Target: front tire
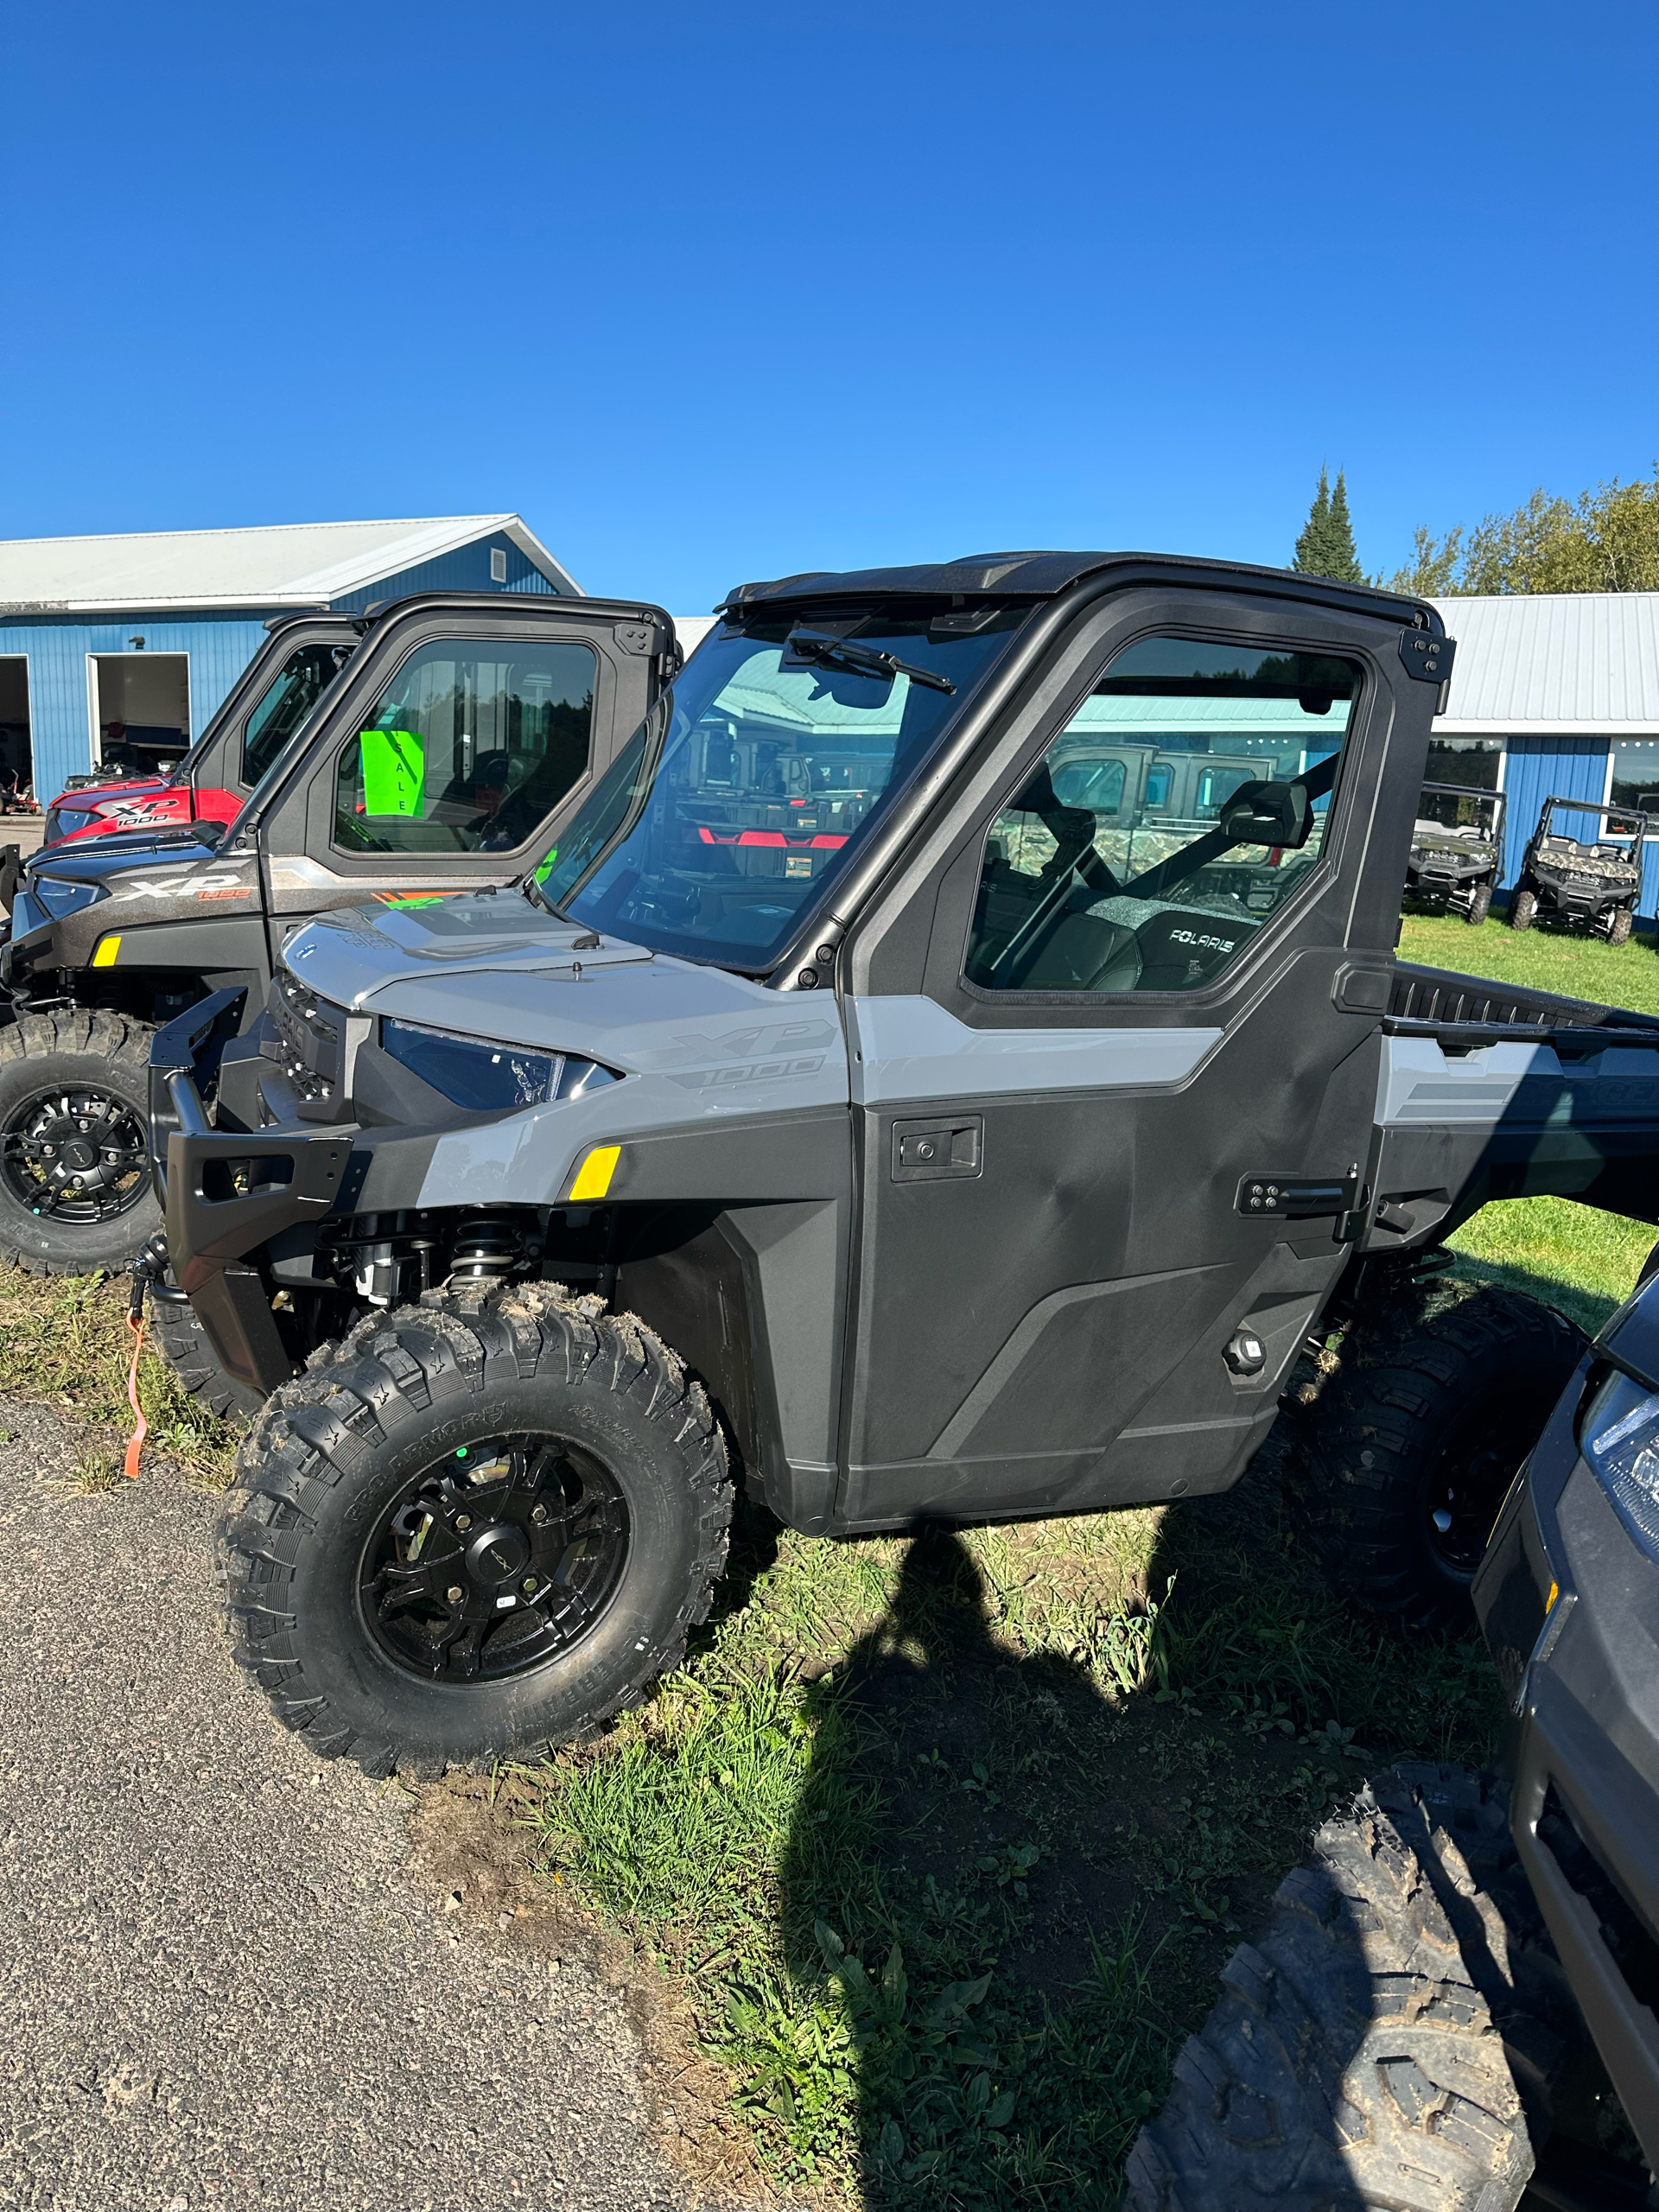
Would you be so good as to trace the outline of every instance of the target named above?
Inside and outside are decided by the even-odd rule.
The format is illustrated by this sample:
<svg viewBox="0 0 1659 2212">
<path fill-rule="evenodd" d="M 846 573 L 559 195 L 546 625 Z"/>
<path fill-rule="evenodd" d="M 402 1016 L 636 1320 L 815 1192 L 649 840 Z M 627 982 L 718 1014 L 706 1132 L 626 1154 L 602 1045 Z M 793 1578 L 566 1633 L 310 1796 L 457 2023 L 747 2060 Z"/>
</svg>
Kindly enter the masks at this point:
<svg viewBox="0 0 1659 2212">
<path fill-rule="evenodd" d="M 1523 888 L 1516 890 L 1511 899 L 1509 916 L 1510 926 L 1517 931 L 1525 931 L 1532 926 L 1537 912 L 1537 897 L 1534 891 Z"/>
<path fill-rule="evenodd" d="M 1628 942 L 1631 935 L 1634 923 L 1634 913 L 1630 908 L 1621 908 L 1615 911 L 1611 919 L 1607 932 L 1607 939 L 1611 946 L 1621 947 Z"/>
<path fill-rule="evenodd" d="M 1516 1858 L 1501 1788 L 1459 1769 L 1423 1764 L 1393 1769 L 1363 1790 L 1351 1815 L 1329 1821 L 1315 1839 L 1313 1858 L 1281 1885 L 1266 1932 L 1238 1950 L 1221 1974 L 1224 1993 L 1200 2032 L 1185 2045 L 1165 2110 L 1142 2130 L 1128 2160 L 1123 2212 L 1324 2212 L 1332 2205 L 1390 2207 L 1396 2212 L 1513 2212 L 1551 2126 L 1553 2092 L 1584 2031 Z"/>
<path fill-rule="evenodd" d="M 0 1033 L 0 1260 L 41 1275 L 78 1274 L 129 1268 L 143 1244 L 162 1228 L 162 1211 L 152 1186 L 149 1156 L 148 1065 L 151 1026 L 105 1011 L 67 1010 L 48 1015 L 25 1015 Z"/>
<path fill-rule="evenodd" d="M 1471 1585 L 1502 1502 L 1581 1357 L 1586 1339 L 1569 1320 L 1536 1300 L 1497 1287 L 1439 1286 L 1388 1300 L 1355 1323 L 1337 1372 L 1313 1408 L 1301 1414 L 1284 1467 L 1286 1496 L 1337 1587 L 1371 1611 L 1395 1617 L 1408 1628 L 1460 1631 L 1471 1624 Z"/>
<path fill-rule="evenodd" d="M 726 1557 L 733 1495 L 723 1442 L 702 1388 L 653 1332 L 553 1286 L 518 1286 L 480 1300 L 431 1293 L 420 1306 L 368 1317 L 272 1397 L 241 1451 L 220 1533 L 227 1602 L 236 1651 L 283 1719 L 327 1757 L 349 1753 L 371 1775 L 535 1756 L 598 1729 L 683 1656 L 688 1628 L 705 1618 Z"/>
<path fill-rule="evenodd" d="M 243 1429 L 248 1427 L 265 1404 L 265 1395 L 232 1376 L 223 1368 L 193 1307 L 153 1301 L 150 1309 L 152 1342 L 181 1389 L 216 1415 Z"/>
<path fill-rule="evenodd" d="M 1476 886 L 1471 894 L 1470 904 L 1465 913 L 1465 920 L 1472 926 L 1478 926 L 1484 923 L 1490 912 L 1493 887 L 1490 881 L 1483 881 Z"/>
</svg>

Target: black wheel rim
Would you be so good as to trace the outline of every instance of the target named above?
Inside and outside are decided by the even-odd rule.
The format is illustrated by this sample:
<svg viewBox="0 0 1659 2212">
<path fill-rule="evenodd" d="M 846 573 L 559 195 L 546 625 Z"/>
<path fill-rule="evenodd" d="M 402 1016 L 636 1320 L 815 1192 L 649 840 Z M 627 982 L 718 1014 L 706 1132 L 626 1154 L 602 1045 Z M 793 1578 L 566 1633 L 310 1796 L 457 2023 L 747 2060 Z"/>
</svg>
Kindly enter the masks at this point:
<svg viewBox="0 0 1659 2212">
<path fill-rule="evenodd" d="M 70 1226 L 94 1226 L 122 1217 L 140 1203 L 149 1187 L 149 1134 L 141 1111 L 112 1093 L 89 1087 L 59 1085 L 36 1091 L 12 1109 L 0 1131 L 0 1176 L 9 1194 L 31 1214 Z"/>
<path fill-rule="evenodd" d="M 1424 1533 L 1428 1551 L 1443 1573 L 1461 1585 L 1470 1584 L 1479 1564 L 1509 1487 L 1525 1458 L 1542 1420 L 1529 1421 L 1525 1413 L 1512 1412 L 1507 1419 L 1497 1408 L 1489 1406 L 1465 1418 L 1429 1469 L 1424 1488 Z"/>
<path fill-rule="evenodd" d="M 366 1540 L 359 1569 L 359 1601 L 365 1623 L 375 1643 L 400 1669 L 423 1680 L 462 1686 L 520 1676 L 559 1660 L 594 1630 L 618 1586 L 629 1547 L 629 1518 L 620 1486 L 594 1455 L 565 1439 L 521 1433 L 488 1438 L 458 1447 L 423 1470 L 401 1489 Z"/>
</svg>

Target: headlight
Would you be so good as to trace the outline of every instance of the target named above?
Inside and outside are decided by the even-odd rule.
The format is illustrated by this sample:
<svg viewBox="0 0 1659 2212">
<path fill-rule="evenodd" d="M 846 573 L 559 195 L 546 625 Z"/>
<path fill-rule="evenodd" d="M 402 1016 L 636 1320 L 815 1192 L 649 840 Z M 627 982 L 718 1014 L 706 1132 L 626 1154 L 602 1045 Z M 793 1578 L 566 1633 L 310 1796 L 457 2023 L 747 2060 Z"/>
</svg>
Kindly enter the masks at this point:
<svg viewBox="0 0 1659 2212">
<path fill-rule="evenodd" d="M 1633 1536 L 1650 1555 L 1659 1559 L 1659 1395 L 1647 1383 L 1615 1370 L 1596 1392 L 1581 1426 L 1581 1452 Z"/>
<path fill-rule="evenodd" d="M 507 1045 L 471 1039 L 387 1018 L 381 1024 L 381 1048 L 456 1105 L 471 1111 L 508 1110 L 584 1095 L 618 1078 L 612 1071 L 584 1057 L 527 1051 Z"/>
<path fill-rule="evenodd" d="M 39 871 L 29 871 L 23 886 L 51 920 L 57 920 L 107 895 L 104 887 L 59 877 Z"/>
</svg>

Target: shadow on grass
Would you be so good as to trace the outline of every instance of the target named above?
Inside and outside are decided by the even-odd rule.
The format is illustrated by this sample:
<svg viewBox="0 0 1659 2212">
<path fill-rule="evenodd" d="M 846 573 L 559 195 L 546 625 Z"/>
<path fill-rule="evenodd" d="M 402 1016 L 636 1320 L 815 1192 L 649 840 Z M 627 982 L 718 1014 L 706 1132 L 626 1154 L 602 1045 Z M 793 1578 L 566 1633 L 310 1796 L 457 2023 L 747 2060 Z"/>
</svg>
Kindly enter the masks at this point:
<svg viewBox="0 0 1659 2212">
<path fill-rule="evenodd" d="M 855 2101 L 856 2169 L 871 2204 L 1114 2204 L 1122 2157 L 1166 2069 L 1168 2031 L 1147 1980 L 1151 1961 L 1134 1872 L 1099 1848 L 1130 1802 L 1117 1714 L 1084 1666 L 1059 1653 L 1019 1656 L 994 1636 L 985 1582 L 963 1536 L 936 1527 L 909 1544 L 887 1611 L 814 1695 L 815 1749 L 780 1862 L 780 1916 L 785 1969 L 796 1986 L 838 1991 L 848 2036 L 844 2062 Z M 880 1812 L 848 1834 L 849 1789 Z"/>
<path fill-rule="evenodd" d="M 686 1667 L 605 1746 L 563 1758 L 537 1786 L 546 1857 L 679 1979 L 704 2046 L 722 2058 L 770 2167 L 786 2182 L 851 2190 L 867 2207 L 1109 2212 L 1137 2127 L 1166 2095 L 1173 2055 L 1215 2001 L 1216 1975 L 1328 1809 L 1391 1757 L 1484 1758 L 1497 1708 L 1491 1672 L 1474 1643 L 1409 1643 L 1351 1615 L 1312 1569 L 1286 1529 L 1271 1447 L 1230 1496 L 1173 1507 L 1159 1524 L 1150 1574 L 1097 1578 L 1087 1605 L 1071 1601 L 1105 1524 L 1057 1522 L 1017 1533 L 928 1529 L 915 1538 L 817 1545 L 741 1516 L 732 1586 Z"/>
</svg>

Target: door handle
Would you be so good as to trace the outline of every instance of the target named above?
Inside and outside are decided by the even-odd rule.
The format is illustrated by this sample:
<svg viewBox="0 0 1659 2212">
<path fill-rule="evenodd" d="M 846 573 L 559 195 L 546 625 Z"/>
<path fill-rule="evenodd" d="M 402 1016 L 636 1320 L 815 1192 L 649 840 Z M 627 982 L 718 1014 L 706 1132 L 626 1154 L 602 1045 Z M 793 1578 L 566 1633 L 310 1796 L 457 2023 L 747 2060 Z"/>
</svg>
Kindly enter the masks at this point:
<svg viewBox="0 0 1659 2212">
<path fill-rule="evenodd" d="M 983 1118 L 974 1116 L 949 1121 L 895 1122 L 892 1133 L 891 1179 L 899 1183 L 933 1179 L 959 1179 L 977 1177 L 981 1173 L 983 1151 Z"/>
</svg>

